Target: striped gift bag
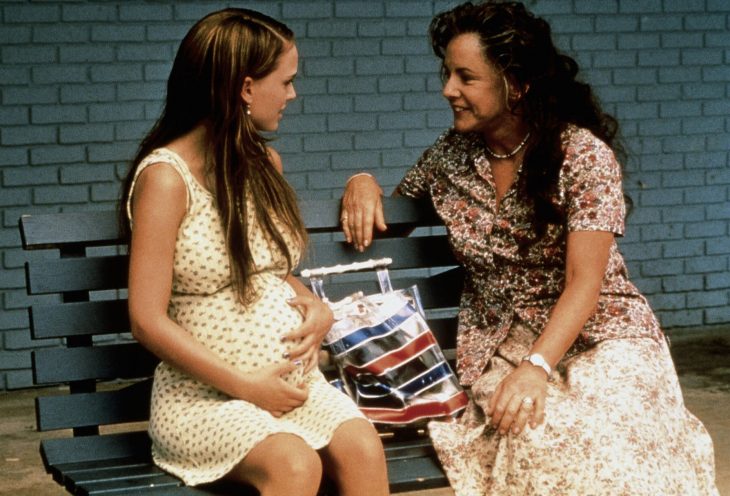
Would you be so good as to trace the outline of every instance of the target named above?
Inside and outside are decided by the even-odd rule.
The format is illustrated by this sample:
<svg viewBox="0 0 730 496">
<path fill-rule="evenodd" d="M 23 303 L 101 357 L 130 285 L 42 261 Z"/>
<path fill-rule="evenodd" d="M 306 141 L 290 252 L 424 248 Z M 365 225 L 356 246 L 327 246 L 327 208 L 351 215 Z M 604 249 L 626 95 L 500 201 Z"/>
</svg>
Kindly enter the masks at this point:
<svg viewBox="0 0 730 496">
<path fill-rule="evenodd" d="M 302 276 L 308 278 L 315 293 L 331 306 L 336 320 L 323 342 L 340 374 L 335 385 L 347 393 L 370 420 L 377 423 L 404 425 L 439 417 L 454 416 L 464 409 L 468 400 L 426 321 L 416 287 L 394 290 L 391 286 L 387 268 L 391 258 L 302 271 Z M 335 302 L 330 302 L 324 293 L 322 276 L 375 268 L 382 293 L 370 295 L 357 293 Z"/>
</svg>

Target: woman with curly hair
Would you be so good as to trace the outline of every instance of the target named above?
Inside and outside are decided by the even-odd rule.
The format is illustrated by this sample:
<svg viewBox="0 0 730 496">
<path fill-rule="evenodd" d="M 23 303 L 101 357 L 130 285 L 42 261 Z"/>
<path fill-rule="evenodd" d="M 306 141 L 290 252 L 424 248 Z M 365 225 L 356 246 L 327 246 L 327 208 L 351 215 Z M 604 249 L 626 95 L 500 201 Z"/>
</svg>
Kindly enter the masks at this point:
<svg viewBox="0 0 730 496">
<path fill-rule="evenodd" d="M 225 479 L 255 486 L 262 495 L 316 495 L 324 472 L 337 484 L 340 494 L 368 496 L 389 494 L 385 458 L 378 434 L 351 400 L 329 384 L 317 367 L 318 346 L 334 320 L 331 311 L 291 274 L 305 247 L 306 235 L 294 193 L 284 177 L 280 158 L 261 133 L 277 130 L 286 105 L 296 97 L 293 83 L 299 63 L 293 33 L 282 23 L 249 9 L 227 9 L 208 15 L 193 26 L 181 43 L 169 77 L 166 104 L 159 120 L 143 140 L 126 182 L 121 213 L 122 228 L 130 235 L 129 312 L 133 336 L 162 360 L 154 374 L 149 431 L 154 462 L 192 486 Z"/>
<path fill-rule="evenodd" d="M 441 135 L 402 179 L 394 194 L 429 199 L 445 223 L 453 251 L 467 273 L 460 306 L 457 342 L 457 367 L 462 383 L 471 389 L 471 400 L 464 415 L 455 422 L 430 422 L 430 435 L 457 495 L 567 494 L 572 495 L 644 494 L 715 495 L 713 446 L 702 423 L 685 409 L 674 365 L 658 322 L 645 299 L 630 281 L 614 237 L 623 235 L 626 206 L 622 188 L 621 154 L 616 121 L 602 111 L 589 85 L 579 81 L 577 62 L 555 49 L 549 25 L 516 2 L 466 3 L 434 17 L 429 29 L 434 52 L 442 60 L 443 94 L 453 111 L 453 127 Z M 373 229 L 386 229 L 380 199 L 382 191 L 373 177 L 361 172 L 348 180 L 342 202 L 342 224 L 347 240 L 363 251 L 371 241 Z"/>
</svg>

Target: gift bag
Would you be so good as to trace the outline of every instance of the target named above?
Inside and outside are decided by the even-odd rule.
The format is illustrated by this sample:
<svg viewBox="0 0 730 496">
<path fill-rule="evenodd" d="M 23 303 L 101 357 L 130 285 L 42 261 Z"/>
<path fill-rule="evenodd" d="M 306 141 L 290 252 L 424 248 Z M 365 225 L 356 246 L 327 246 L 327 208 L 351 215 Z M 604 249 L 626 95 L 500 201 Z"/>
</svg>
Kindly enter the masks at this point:
<svg viewBox="0 0 730 496">
<path fill-rule="evenodd" d="M 388 424 L 412 424 L 437 417 L 454 416 L 466 406 L 468 400 L 426 321 L 416 286 L 395 290 L 391 286 L 387 266 L 393 261 L 388 258 L 302 271 L 302 276 L 308 278 L 315 294 L 328 303 L 335 316 L 335 322 L 323 341 L 323 347 L 329 352 L 340 376 L 333 383 L 354 400 L 362 412 L 373 422 Z M 336 302 L 329 301 L 324 292 L 322 276 L 375 268 L 381 290 L 380 294 L 364 295 L 361 291 Z"/>
</svg>

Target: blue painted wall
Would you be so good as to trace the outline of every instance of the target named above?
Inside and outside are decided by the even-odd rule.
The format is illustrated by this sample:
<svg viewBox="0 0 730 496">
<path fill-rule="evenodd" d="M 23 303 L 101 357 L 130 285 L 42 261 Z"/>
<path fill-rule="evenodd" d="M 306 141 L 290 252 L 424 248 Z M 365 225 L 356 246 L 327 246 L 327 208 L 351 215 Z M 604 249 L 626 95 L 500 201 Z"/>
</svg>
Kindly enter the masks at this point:
<svg viewBox="0 0 730 496">
<path fill-rule="evenodd" d="M 450 122 L 450 114 L 441 96 L 436 61 L 429 49 L 425 31 L 432 15 L 456 3 L 439 1 L 294 1 L 228 2 L 206 1 L 55 1 L 3 0 L 0 4 L 0 264 L 0 389 L 30 386 L 30 349 L 22 264 L 26 256 L 19 247 L 17 219 L 23 213 L 114 208 L 120 180 L 140 138 L 158 115 L 172 58 L 180 39 L 195 20 L 226 5 L 249 6 L 285 21 L 297 34 L 302 63 L 297 86 L 299 99 L 289 106 L 275 145 L 283 155 L 287 176 L 304 197 L 337 197 L 347 176 L 362 169 L 375 172 L 389 191 L 404 171 Z M 730 325 L 730 0 L 533 0 L 528 5 L 551 22 L 559 45 L 577 58 L 608 110 L 619 118 L 631 152 L 625 185 L 636 206 L 621 244 L 636 283 L 648 297 L 666 329 Z"/>
</svg>

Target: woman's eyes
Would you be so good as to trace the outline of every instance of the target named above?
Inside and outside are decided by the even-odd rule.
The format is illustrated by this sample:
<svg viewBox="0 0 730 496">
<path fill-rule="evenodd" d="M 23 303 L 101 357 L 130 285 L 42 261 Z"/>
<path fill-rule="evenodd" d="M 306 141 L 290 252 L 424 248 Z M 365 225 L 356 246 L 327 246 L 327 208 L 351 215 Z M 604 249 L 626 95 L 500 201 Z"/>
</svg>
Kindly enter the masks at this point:
<svg viewBox="0 0 730 496">
<path fill-rule="evenodd" d="M 463 83 L 469 83 L 477 79 L 472 76 L 457 73 L 456 76 L 457 80 Z M 451 79 L 452 75 L 444 71 L 441 76 L 442 83 L 447 83 Z"/>
</svg>

